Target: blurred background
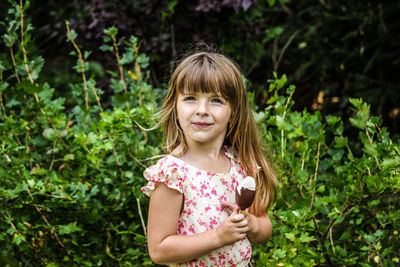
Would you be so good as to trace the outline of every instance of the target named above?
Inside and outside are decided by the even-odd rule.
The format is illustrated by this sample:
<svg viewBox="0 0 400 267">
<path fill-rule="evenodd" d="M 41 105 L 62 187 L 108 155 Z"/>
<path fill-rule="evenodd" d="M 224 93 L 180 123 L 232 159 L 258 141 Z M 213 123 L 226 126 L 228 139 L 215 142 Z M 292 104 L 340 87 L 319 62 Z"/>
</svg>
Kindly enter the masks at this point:
<svg viewBox="0 0 400 267">
<path fill-rule="evenodd" d="M 119 31 L 118 38 L 128 39 L 132 34 L 141 41 L 140 51 L 150 57 L 150 83 L 157 88 L 165 88 L 174 62 L 184 54 L 205 44 L 233 58 L 240 66 L 250 83 L 249 90 L 254 92 L 256 104 L 260 110 L 265 107 L 267 98 L 266 81 L 273 77 L 273 73 L 286 74 L 290 83 L 296 85 L 295 110 L 318 110 L 326 114 L 340 115 L 346 121 L 351 112 L 348 108 L 348 98 L 360 98 L 369 103 L 373 114 L 382 116 L 384 125 L 388 127 L 392 137 L 399 137 L 400 130 L 400 22 L 398 18 L 400 2 L 396 0 L 381 1 L 275 0 L 204 0 L 188 1 L 126 0 L 46 1 L 32 0 L 25 16 L 34 26 L 32 37 L 37 47 L 32 50 L 43 56 L 46 62 L 40 78 L 56 88 L 58 94 L 68 98 L 68 83 L 81 78 L 72 69 L 76 59 L 68 54 L 71 48 L 66 41 L 65 20 L 69 20 L 71 28 L 78 33 L 77 43 L 91 51 L 89 60 L 99 86 L 105 93 L 112 94 L 112 90 L 106 82 L 109 74 L 103 70 L 110 69 L 115 62 L 111 53 L 105 53 L 98 48 L 103 44 L 104 29 L 114 25 Z M 8 11 L 7 3 L 2 1 L 1 14 Z"/>
</svg>

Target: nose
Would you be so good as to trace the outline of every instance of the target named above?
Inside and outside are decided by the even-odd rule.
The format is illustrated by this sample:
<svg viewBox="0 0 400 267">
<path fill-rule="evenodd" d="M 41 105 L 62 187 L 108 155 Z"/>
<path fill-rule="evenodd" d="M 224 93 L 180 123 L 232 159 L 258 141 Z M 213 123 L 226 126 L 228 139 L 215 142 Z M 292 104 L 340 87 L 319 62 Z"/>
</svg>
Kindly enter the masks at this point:
<svg viewBox="0 0 400 267">
<path fill-rule="evenodd" d="M 198 114 L 196 115 L 208 115 L 209 112 L 208 105 L 207 101 L 202 100 L 200 101 L 199 101 L 196 113 Z"/>
</svg>

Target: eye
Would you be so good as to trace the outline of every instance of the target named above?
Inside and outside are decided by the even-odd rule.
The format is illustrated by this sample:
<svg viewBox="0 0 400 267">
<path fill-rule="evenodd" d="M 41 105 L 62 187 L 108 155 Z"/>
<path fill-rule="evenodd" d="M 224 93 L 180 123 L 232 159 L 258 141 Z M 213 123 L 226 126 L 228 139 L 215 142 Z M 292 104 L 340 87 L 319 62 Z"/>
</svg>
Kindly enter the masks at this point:
<svg viewBox="0 0 400 267">
<path fill-rule="evenodd" d="M 222 99 L 218 98 L 214 98 L 213 97 L 212 102 L 222 104 L 224 104 L 224 101 Z"/>
<path fill-rule="evenodd" d="M 191 96 L 186 96 L 185 98 L 184 96 L 184 101 L 192 101 L 196 100 L 195 97 Z"/>
</svg>

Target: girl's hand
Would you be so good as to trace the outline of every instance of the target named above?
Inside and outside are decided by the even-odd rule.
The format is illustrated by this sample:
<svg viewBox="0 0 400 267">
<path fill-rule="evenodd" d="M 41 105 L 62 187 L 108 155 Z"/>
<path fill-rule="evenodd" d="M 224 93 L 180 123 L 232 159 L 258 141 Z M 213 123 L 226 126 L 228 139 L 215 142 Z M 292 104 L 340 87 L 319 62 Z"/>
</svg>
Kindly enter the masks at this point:
<svg viewBox="0 0 400 267">
<path fill-rule="evenodd" d="M 223 246 L 228 245 L 245 238 L 248 231 L 248 223 L 245 215 L 238 213 L 239 209 L 236 205 L 228 203 L 222 203 L 222 207 L 230 209 L 232 212 L 230 216 L 225 220 L 216 228 L 217 236 L 220 242 Z"/>
<path fill-rule="evenodd" d="M 244 215 L 248 223 L 248 234 L 254 233 L 258 232 L 257 231 L 258 224 L 257 217 L 249 213 L 247 209 L 245 210 L 244 210 L 242 214 Z"/>
<path fill-rule="evenodd" d="M 231 217 L 235 213 L 244 216 L 247 223 L 247 230 L 246 235 L 250 242 L 254 244 L 258 243 L 262 243 L 269 239 L 272 233 L 272 226 L 271 222 L 267 213 L 261 216 L 256 216 L 250 213 L 246 210 L 241 212 L 240 209 L 236 203 L 222 203 L 222 208 L 227 208 L 232 211 Z"/>
<path fill-rule="evenodd" d="M 245 217 L 248 223 L 248 228 L 247 237 L 251 243 L 255 244 L 258 243 L 262 243 L 269 239 L 272 233 L 272 225 L 270 220 L 268 214 L 263 215 L 258 217 L 250 213 L 246 210 L 243 214 Z"/>
</svg>

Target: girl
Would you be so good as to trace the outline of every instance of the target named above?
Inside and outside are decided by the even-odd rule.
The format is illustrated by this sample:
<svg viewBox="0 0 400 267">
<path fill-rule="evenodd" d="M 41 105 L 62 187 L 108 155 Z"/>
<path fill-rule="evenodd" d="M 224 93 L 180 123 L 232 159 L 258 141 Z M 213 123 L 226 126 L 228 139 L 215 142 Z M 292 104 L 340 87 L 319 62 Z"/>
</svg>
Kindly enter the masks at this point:
<svg viewBox="0 0 400 267">
<path fill-rule="evenodd" d="M 148 224 L 148 245 L 150 256 L 154 262 L 174 266 L 247 266 L 251 256 L 251 243 L 265 242 L 271 235 L 272 227 L 267 210 L 276 197 L 276 179 L 272 169 L 262 153 L 258 139 L 255 121 L 249 104 L 242 76 L 236 64 L 226 57 L 218 53 L 198 52 L 187 57 L 178 65 L 171 78 L 167 95 L 162 108 L 162 118 L 160 123 L 164 126 L 168 154 L 162 158 L 154 165 L 145 170 L 144 177 L 150 182 L 141 190 L 150 197 Z M 255 200 L 248 210 L 241 214 L 235 202 L 235 188 L 245 176 L 254 176 L 257 184 Z"/>
</svg>

